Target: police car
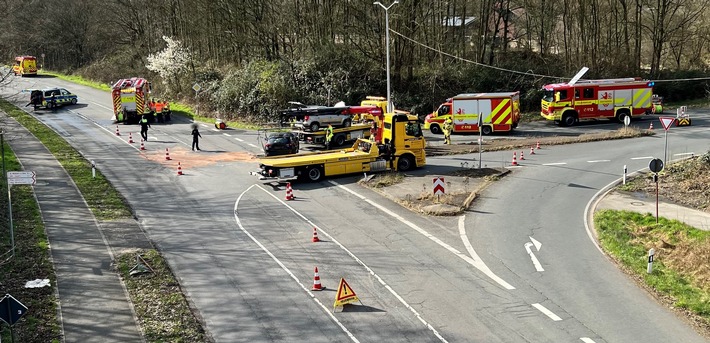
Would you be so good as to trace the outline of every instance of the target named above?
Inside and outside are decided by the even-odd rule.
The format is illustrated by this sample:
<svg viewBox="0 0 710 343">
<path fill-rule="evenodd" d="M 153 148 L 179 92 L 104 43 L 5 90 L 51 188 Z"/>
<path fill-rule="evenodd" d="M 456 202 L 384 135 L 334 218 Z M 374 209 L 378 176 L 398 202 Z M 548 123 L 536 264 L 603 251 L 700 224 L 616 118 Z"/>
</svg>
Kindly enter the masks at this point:
<svg viewBox="0 0 710 343">
<path fill-rule="evenodd" d="M 78 100 L 78 96 L 63 88 L 49 88 L 40 90 L 35 89 L 30 91 L 30 102 L 34 107 L 36 109 L 40 107 L 46 107 L 48 110 L 60 106 L 72 104 L 76 104 Z"/>
</svg>

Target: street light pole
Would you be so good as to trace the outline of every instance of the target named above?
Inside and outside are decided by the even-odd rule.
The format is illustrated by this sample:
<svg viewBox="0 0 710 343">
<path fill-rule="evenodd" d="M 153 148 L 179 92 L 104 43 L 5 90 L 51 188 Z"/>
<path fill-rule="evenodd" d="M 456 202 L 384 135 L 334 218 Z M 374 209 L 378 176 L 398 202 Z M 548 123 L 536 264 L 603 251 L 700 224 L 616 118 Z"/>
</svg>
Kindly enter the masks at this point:
<svg viewBox="0 0 710 343">
<path fill-rule="evenodd" d="M 372 3 L 381 6 L 385 10 L 386 22 L 386 62 L 387 84 L 387 112 L 392 114 L 393 110 L 392 107 L 391 94 L 390 71 L 390 65 L 389 30 L 389 21 L 388 10 L 393 6 L 400 2 L 396 0 L 388 6 L 384 6 L 380 1 Z"/>
</svg>

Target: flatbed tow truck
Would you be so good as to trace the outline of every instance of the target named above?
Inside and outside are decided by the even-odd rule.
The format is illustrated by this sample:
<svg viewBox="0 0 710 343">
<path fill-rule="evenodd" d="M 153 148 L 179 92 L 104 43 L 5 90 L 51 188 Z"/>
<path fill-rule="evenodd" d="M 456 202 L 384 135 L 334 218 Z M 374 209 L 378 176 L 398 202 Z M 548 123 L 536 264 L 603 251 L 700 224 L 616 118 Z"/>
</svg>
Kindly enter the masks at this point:
<svg viewBox="0 0 710 343">
<path fill-rule="evenodd" d="M 333 151 L 327 151 L 259 158 L 259 170 L 249 173 L 256 176 L 261 180 L 285 182 L 296 179 L 300 179 L 314 182 L 319 181 L 324 177 L 357 173 L 362 173 L 392 170 L 397 171 L 406 171 L 426 165 L 425 148 L 426 144 L 418 121 L 410 119 L 407 115 L 389 113 L 382 116 L 382 139 L 374 141 L 358 138 L 350 148 Z"/>
</svg>

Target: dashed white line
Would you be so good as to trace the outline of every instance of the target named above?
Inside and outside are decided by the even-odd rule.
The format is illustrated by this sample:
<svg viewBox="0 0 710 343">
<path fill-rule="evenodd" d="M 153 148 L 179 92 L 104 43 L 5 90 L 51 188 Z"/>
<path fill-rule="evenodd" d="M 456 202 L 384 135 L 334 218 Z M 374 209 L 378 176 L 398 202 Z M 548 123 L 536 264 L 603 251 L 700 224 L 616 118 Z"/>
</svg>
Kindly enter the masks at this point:
<svg viewBox="0 0 710 343">
<path fill-rule="evenodd" d="M 210 130 L 212 131 L 217 132 L 221 132 L 220 131 L 219 129 L 214 128 L 212 129 Z"/>
<path fill-rule="evenodd" d="M 226 136 L 231 136 L 231 134 L 227 133 L 221 133 Z"/>
<path fill-rule="evenodd" d="M 595 341 L 587 337 L 582 337 L 579 339 L 586 343 L 595 343 Z"/>
<path fill-rule="evenodd" d="M 643 157 L 637 157 L 629 158 L 632 160 L 650 159 L 651 159 L 655 158 L 651 156 L 645 156 Z"/>
<path fill-rule="evenodd" d="M 586 161 L 589 163 L 595 163 L 606 162 L 610 162 L 610 160 L 592 160 L 590 161 Z"/>
<path fill-rule="evenodd" d="M 680 156 L 695 155 L 694 152 L 689 152 L 687 153 L 679 153 L 672 155 L 675 156 Z"/>
<path fill-rule="evenodd" d="M 540 311 L 554 321 L 561 321 L 562 319 L 546 308 L 542 305 L 538 303 L 535 303 L 531 305 Z"/>
<path fill-rule="evenodd" d="M 547 166 L 564 165 L 568 164 L 563 162 L 559 162 L 557 163 L 549 163 L 543 164 L 541 165 Z"/>
<path fill-rule="evenodd" d="M 247 144 L 255 148 L 257 148 L 259 147 L 251 143 L 249 143 Z"/>
<path fill-rule="evenodd" d="M 237 137 L 234 138 L 234 139 L 240 142 L 244 142 L 244 140 Z"/>
</svg>

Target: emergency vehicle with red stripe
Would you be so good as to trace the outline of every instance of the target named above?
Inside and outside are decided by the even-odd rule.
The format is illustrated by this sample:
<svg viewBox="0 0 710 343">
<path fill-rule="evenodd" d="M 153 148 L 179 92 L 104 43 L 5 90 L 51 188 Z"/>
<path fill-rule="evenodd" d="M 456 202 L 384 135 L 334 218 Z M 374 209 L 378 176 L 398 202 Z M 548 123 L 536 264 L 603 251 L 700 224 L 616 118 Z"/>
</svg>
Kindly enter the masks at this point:
<svg viewBox="0 0 710 343">
<path fill-rule="evenodd" d="M 487 135 L 497 132 L 509 132 L 518 126 L 520 119 L 520 92 L 498 92 L 494 93 L 477 93 L 461 94 L 449 99 L 434 112 L 426 116 L 424 122 L 424 129 L 428 129 L 435 134 L 443 133 L 443 126 L 446 119 L 452 117 L 453 125 L 453 133 L 460 132 L 480 132 Z"/>
<path fill-rule="evenodd" d="M 143 78 L 134 77 L 129 79 L 121 79 L 115 82 L 112 86 L 112 96 L 114 117 L 113 118 L 114 122 L 136 123 L 140 120 L 142 115 L 146 115 L 147 119 L 152 122 L 154 118 L 152 110 L 148 105 L 149 95 L 151 91 L 151 83 Z"/>
<path fill-rule="evenodd" d="M 654 82 L 637 78 L 621 78 L 619 79 L 591 80 L 580 80 L 574 83 L 564 83 L 550 84 L 543 86 L 544 94 L 541 103 L 541 116 L 562 126 L 572 126 L 580 120 L 595 119 L 614 119 L 622 123 L 625 117 L 635 118 L 651 113 L 653 109 L 652 98 Z"/>
</svg>

